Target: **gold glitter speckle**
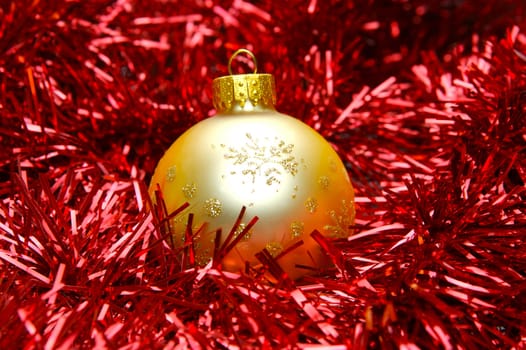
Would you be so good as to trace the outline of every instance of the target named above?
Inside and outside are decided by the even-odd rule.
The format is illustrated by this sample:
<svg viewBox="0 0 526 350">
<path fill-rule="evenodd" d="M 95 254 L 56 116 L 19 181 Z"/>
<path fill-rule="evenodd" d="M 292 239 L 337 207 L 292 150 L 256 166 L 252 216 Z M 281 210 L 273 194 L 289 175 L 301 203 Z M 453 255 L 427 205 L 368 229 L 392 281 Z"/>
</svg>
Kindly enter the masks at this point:
<svg viewBox="0 0 526 350">
<path fill-rule="evenodd" d="M 305 207 L 310 213 L 314 213 L 317 209 L 318 205 L 317 201 L 315 198 L 309 197 L 305 202 Z"/>
<path fill-rule="evenodd" d="M 206 249 L 202 250 L 200 248 L 196 255 L 196 264 L 201 267 L 206 265 L 210 262 L 211 258 L 210 249 Z M 197 248 L 196 246 L 196 250 L 198 250 Z"/>
<path fill-rule="evenodd" d="M 167 171 L 166 178 L 168 182 L 173 182 L 175 180 L 176 176 L 176 166 L 172 166 L 167 169 Z"/>
<path fill-rule="evenodd" d="M 246 227 L 246 224 L 242 223 L 240 223 L 235 232 L 234 235 L 235 238 L 241 234 Z M 251 238 L 252 232 L 250 229 L 243 237 L 241 240 L 243 241 L 247 241 Z"/>
<path fill-rule="evenodd" d="M 293 176 L 295 176 L 296 175 L 298 171 L 297 166 L 298 168 L 298 164 L 293 156 L 290 156 L 285 159 L 281 160 L 279 164 L 281 164 L 285 171 Z"/>
<path fill-rule="evenodd" d="M 330 218 L 331 216 L 332 224 L 330 225 L 325 225 L 324 228 L 327 232 L 328 230 L 329 237 L 336 238 L 345 238 L 349 236 L 350 232 L 349 227 L 353 222 L 353 216 L 354 216 L 352 208 L 350 205 L 352 205 L 352 201 L 349 206 L 349 204 L 346 200 L 342 200 L 341 205 L 338 212 L 332 209 L 329 213 Z"/>
<path fill-rule="evenodd" d="M 201 255 L 198 255 L 196 258 L 196 262 L 198 266 L 203 267 L 207 265 L 211 260 L 211 257 L 205 254 Z"/>
<path fill-rule="evenodd" d="M 329 186 L 330 182 L 329 183 L 329 178 L 326 176 L 320 176 L 318 180 L 318 183 L 320 187 L 324 190 L 327 190 Z"/>
<path fill-rule="evenodd" d="M 210 217 L 214 218 L 220 216 L 222 213 L 222 204 L 218 199 L 214 198 L 210 198 L 205 201 L 204 205 L 204 209 L 207 215 Z"/>
<path fill-rule="evenodd" d="M 275 258 L 277 256 L 282 252 L 283 248 L 283 246 L 278 242 L 268 242 L 265 247 L 268 252 L 269 252 L 271 256 Z"/>
<path fill-rule="evenodd" d="M 303 235 L 304 231 L 304 224 L 303 222 L 295 221 L 293 222 L 292 222 L 290 226 L 292 240 L 293 239 L 297 238 Z"/>
<path fill-rule="evenodd" d="M 197 188 L 194 183 L 190 183 L 192 184 L 187 184 L 182 187 L 182 191 L 186 199 L 192 199 L 194 196 L 197 190 Z"/>
</svg>

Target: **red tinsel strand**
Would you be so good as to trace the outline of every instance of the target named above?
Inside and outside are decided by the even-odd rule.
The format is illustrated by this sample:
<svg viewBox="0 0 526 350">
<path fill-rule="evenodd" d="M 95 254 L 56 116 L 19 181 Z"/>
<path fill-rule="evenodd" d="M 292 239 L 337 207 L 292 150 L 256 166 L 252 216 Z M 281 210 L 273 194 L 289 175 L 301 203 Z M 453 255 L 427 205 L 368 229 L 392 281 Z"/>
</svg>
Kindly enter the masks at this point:
<svg viewBox="0 0 526 350">
<path fill-rule="evenodd" d="M 142 2 L 129 0 L 63 1 L 21 1 L 0 4 L 0 301 L 0 348 L 273 348 L 286 347 L 339 349 L 348 348 L 521 348 L 526 342 L 526 253 L 521 245 L 526 241 L 526 128 L 524 92 L 526 88 L 526 5 L 516 1 L 371 1 L 366 4 L 349 1 L 290 1 L 286 5 L 269 2 L 223 1 Z M 240 275 L 219 271 L 215 265 L 197 269 L 191 262 L 181 269 L 184 245 L 171 239 L 166 217 L 175 214 L 152 208 L 146 189 L 149 176 L 163 151 L 188 127 L 211 114 L 211 80 L 225 72 L 226 57 L 240 46 L 254 50 L 262 65 L 261 70 L 276 74 L 280 110 L 303 119 L 330 140 L 346 163 L 356 189 L 357 217 L 351 238 L 322 245 L 339 267 L 297 282 L 273 281 L 257 270 Z M 276 266 L 270 255 L 264 255 L 267 266 Z"/>
</svg>

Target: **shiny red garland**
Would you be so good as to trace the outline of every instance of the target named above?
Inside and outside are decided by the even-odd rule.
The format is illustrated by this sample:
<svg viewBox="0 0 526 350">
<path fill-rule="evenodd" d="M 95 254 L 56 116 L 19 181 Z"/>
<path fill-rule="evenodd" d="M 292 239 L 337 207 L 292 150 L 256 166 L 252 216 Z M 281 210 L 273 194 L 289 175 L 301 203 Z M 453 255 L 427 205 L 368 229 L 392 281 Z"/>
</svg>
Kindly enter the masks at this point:
<svg viewBox="0 0 526 350">
<path fill-rule="evenodd" d="M 86 1 L 23 0 L 0 3 L 0 348 L 114 348 L 131 349 L 154 348 L 256 348 L 351 349 L 372 348 L 428 349 L 520 348 L 526 346 L 526 3 L 519 1 L 307 1 L 187 1 L 94 0 Z M 335 263 L 334 269 L 294 282 L 282 276 L 275 284 L 253 270 L 241 275 L 220 272 L 220 265 L 198 269 L 187 263 L 187 250 L 173 247 L 165 229 L 166 213 L 152 210 L 146 191 L 148 179 L 163 151 L 187 128 L 211 114 L 211 80 L 225 72 L 226 59 L 239 46 L 254 50 L 264 71 L 276 74 L 280 110 L 303 119 L 330 140 L 346 163 L 356 189 L 357 221 L 349 241 L 330 241 L 312 233 Z M 264 251 L 258 256 L 272 274 L 280 277 L 279 265 Z"/>
</svg>

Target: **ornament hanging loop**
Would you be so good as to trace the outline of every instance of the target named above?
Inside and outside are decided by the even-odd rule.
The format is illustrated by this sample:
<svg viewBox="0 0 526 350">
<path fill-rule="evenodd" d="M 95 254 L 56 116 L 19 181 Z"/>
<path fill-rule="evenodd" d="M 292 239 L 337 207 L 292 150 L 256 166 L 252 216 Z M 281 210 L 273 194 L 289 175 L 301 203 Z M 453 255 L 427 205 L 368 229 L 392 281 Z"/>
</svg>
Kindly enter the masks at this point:
<svg viewBox="0 0 526 350">
<path fill-rule="evenodd" d="M 253 74 L 257 74 L 257 61 L 255 56 L 250 50 L 244 49 L 242 48 L 235 51 L 230 58 L 228 64 L 228 71 L 230 75 L 233 75 L 232 68 L 231 66 L 234 58 L 240 54 L 242 53 L 246 54 L 250 57 L 253 62 L 254 68 Z"/>
</svg>

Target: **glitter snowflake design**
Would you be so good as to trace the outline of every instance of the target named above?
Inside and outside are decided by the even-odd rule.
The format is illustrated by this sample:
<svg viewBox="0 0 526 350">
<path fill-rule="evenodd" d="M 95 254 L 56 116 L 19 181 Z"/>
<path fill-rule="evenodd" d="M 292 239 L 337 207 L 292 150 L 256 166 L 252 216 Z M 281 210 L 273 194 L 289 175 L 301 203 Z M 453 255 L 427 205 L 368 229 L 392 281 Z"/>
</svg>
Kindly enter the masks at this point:
<svg viewBox="0 0 526 350">
<path fill-rule="evenodd" d="M 270 186 L 275 184 L 279 184 L 283 175 L 288 174 L 294 177 L 298 172 L 298 163 L 293 154 L 294 145 L 281 140 L 276 137 L 273 142 L 264 142 L 264 144 L 257 138 L 253 137 L 249 132 L 245 134 L 247 140 L 245 144 L 239 148 L 229 147 L 223 158 L 233 161 L 233 164 L 240 167 L 240 173 L 249 178 L 251 183 L 255 183 L 256 179 L 261 176 L 264 176 L 266 184 Z M 233 170 L 230 174 L 234 175 L 239 172 Z"/>
<path fill-rule="evenodd" d="M 349 236 L 349 227 L 352 223 L 352 218 L 350 215 L 350 206 L 353 203 L 349 203 L 345 200 L 341 200 L 341 205 L 338 211 L 332 210 L 329 213 L 331 218 L 332 224 L 323 226 L 328 233 L 329 237 L 334 238 L 345 238 Z"/>
</svg>

